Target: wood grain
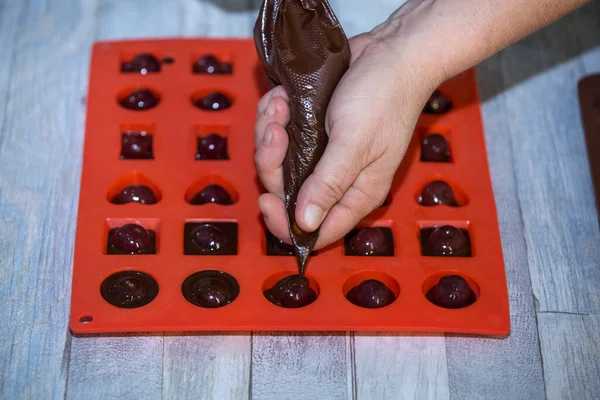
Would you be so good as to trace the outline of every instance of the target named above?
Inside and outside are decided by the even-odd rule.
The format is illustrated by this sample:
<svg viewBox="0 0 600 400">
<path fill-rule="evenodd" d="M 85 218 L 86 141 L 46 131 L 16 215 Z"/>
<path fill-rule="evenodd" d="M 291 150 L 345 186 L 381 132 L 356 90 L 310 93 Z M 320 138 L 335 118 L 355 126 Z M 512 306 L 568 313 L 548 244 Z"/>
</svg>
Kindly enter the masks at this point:
<svg viewBox="0 0 600 400">
<path fill-rule="evenodd" d="M 162 399 L 163 368 L 162 364 L 163 354 L 163 340 L 162 336 L 150 337 L 137 337 L 132 335 L 123 337 L 74 337 L 72 341 L 67 394 L 66 399 L 100 399 L 121 398 Z"/>
<path fill-rule="evenodd" d="M 225 400 L 230 399 L 235 400 L 249 398 L 250 388 L 251 341 L 250 333 L 242 333 L 235 334 L 222 334 L 190 336 L 168 336 L 164 338 L 164 372 L 163 397 L 167 399 L 172 398 L 200 398 Z"/>
<path fill-rule="evenodd" d="M 548 399 L 598 399 L 600 392 L 600 330 L 600 315 L 582 315 L 559 313 L 541 313 L 537 315 L 539 321 L 541 346 L 544 356 L 544 372 Z"/>
<path fill-rule="evenodd" d="M 355 349 L 356 399 L 449 399 L 449 388 L 445 341 L 443 336 L 429 335 L 401 335 L 379 334 L 361 336 L 357 333 L 354 337 Z"/>
<path fill-rule="evenodd" d="M 2 286 L 0 293 L 0 331 L 2 338 L 0 349 L 0 398 L 62 398 L 65 392 L 69 355 L 68 313 L 69 307 L 73 242 L 77 204 L 84 108 L 81 99 L 85 94 L 89 58 L 84 50 L 91 43 L 93 22 L 93 1 L 77 3 L 24 1 L 20 2 L 1 2 L 0 46 L 3 52 L 0 71 L 0 252 L 0 279 Z"/>
<path fill-rule="evenodd" d="M 251 398 L 258 400 L 262 399 L 266 400 L 288 398 L 293 392 L 293 397 L 300 400 L 320 398 L 325 399 L 347 399 L 352 397 L 351 380 L 352 375 L 350 358 L 349 335 L 345 333 L 290 333 L 282 334 L 275 332 L 259 332 L 253 336 L 252 349 L 252 379 Z"/>
</svg>

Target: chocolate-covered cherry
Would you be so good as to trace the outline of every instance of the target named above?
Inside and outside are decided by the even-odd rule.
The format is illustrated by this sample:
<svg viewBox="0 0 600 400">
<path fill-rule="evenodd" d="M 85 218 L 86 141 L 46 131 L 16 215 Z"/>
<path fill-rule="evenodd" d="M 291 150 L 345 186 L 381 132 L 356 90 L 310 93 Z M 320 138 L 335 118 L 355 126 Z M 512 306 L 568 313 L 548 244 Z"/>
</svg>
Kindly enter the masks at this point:
<svg viewBox="0 0 600 400">
<path fill-rule="evenodd" d="M 195 106 L 204 110 L 213 111 L 218 111 L 228 109 L 232 104 L 231 100 L 224 94 L 220 92 L 212 92 L 201 98 L 194 101 Z"/>
<path fill-rule="evenodd" d="M 126 187 L 118 194 L 112 198 L 111 202 L 115 204 L 126 204 L 132 202 L 137 202 L 141 204 L 150 205 L 155 204 L 157 200 L 155 195 L 149 187 L 144 185 L 131 185 Z"/>
<path fill-rule="evenodd" d="M 280 280 L 270 289 L 265 291 L 264 294 L 269 301 L 278 306 L 286 308 L 298 308 L 306 306 L 315 301 L 317 297 L 316 293 L 309 285 L 308 279 L 299 275 L 291 275 Z"/>
<path fill-rule="evenodd" d="M 221 271 L 202 271 L 192 275 L 185 280 L 182 287 L 182 292 L 185 298 L 190 302 L 195 305 L 206 308 L 218 308 L 229 304 L 236 299 L 239 293 L 239 286 L 236 280 L 230 275 Z"/>
<path fill-rule="evenodd" d="M 227 138 L 214 133 L 208 135 L 203 137 L 198 137 L 197 142 L 197 150 L 196 159 L 228 159 L 228 151 Z"/>
<path fill-rule="evenodd" d="M 193 66 L 193 72 L 203 74 L 231 74 L 231 63 L 221 63 L 215 56 L 211 54 L 207 54 L 199 58 Z"/>
<path fill-rule="evenodd" d="M 469 241 L 463 231 L 453 226 L 446 225 L 435 228 L 431 233 L 427 241 L 430 254 L 434 256 L 461 256 L 466 255 L 470 252 L 469 245 Z"/>
<path fill-rule="evenodd" d="M 449 162 L 450 158 L 450 151 L 448 143 L 445 137 L 440 134 L 435 133 L 427 136 L 423 139 L 421 146 L 421 161 L 426 162 Z"/>
<path fill-rule="evenodd" d="M 125 253 L 134 254 L 143 252 L 151 248 L 152 240 L 150 233 L 144 228 L 136 224 L 127 224 L 118 228 L 114 233 L 112 237 L 112 244 L 113 248 L 120 252 Z"/>
<path fill-rule="evenodd" d="M 429 301 L 438 306 L 451 309 L 463 308 L 472 304 L 476 301 L 476 295 L 465 280 L 461 277 L 456 275 L 442 277 L 437 284 L 427 292 L 426 297 Z"/>
<path fill-rule="evenodd" d="M 358 254 L 363 255 L 376 255 L 385 251 L 388 245 L 385 234 L 380 229 L 372 227 L 359 229 L 353 236 L 350 241 L 351 249 Z"/>
<path fill-rule="evenodd" d="M 201 205 L 209 203 L 214 203 L 222 205 L 229 205 L 234 204 L 231 195 L 220 185 L 213 184 L 207 186 L 200 192 L 195 195 L 192 198 L 189 203 L 193 205 Z"/>
<path fill-rule="evenodd" d="M 104 299 L 112 305 L 123 308 L 135 308 L 140 307 L 149 303 L 155 298 L 158 293 L 158 286 L 155 280 L 145 273 L 136 271 L 121 271 L 110 276 L 101 284 L 101 293 Z"/>
<path fill-rule="evenodd" d="M 450 99 L 443 95 L 440 91 L 436 90 L 430 97 L 427 102 L 424 108 L 423 112 L 429 114 L 440 114 L 448 112 L 452 107 L 453 105 Z"/>
<path fill-rule="evenodd" d="M 159 60 L 155 58 L 152 54 L 146 53 L 142 53 L 134 57 L 131 62 L 127 62 L 122 64 L 122 72 L 136 72 L 145 75 L 148 73 L 160 72 L 161 68 L 161 64 Z"/>
<path fill-rule="evenodd" d="M 126 159 L 153 159 L 153 140 L 152 135 L 148 135 L 145 131 L 140 133 L 127 133 L 122 135 L 121 158 Z"/>
<path fill-rule="evenodd" d="M 228 241 L 227 234 L 219 228 L 209 224 L 204 224 L 195 228 L 191 233 L 194 243 L 207 253 L 213 253 L 217 252 L 227 245 Z"/>
<path fill-rule="evenodd" d="M 446 182 L 437 180 L 429 183 L 423 190 L 418 200 L 419 204 L 426 206 L 433 206 L 442 205 L 457 206 L 451 186 Z"/>
<path fill-rule="evenodd" d="M 396 297 L 392 291 L 380 281 L 374 279 L 370 279 L 362 282 L 347 293 L 346 298 L 355 305 L 365 308 L 379 308 L 384 307 L 392 303 L 396 300 Z"/>
<path fill-rule="evenodd" d="M 120 100 L 120 103 L 122 107 L 132 110 L 145 110 L 150 109 L 156 106 L 159 102 L 159 100 L 150 90 L 142 88 L 134 90 Z"/>
</svg>

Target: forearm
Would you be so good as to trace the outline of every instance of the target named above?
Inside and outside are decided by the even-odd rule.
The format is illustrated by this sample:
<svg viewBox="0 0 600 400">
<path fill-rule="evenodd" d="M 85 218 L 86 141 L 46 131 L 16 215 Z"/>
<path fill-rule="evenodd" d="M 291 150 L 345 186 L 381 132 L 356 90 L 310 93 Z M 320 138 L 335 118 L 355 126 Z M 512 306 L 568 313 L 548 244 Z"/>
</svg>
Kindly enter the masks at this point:
<svg viewBox="0 0 600 400">
<path fill-rule="evenodd" d="M 403 47 L 399 52 L 417 54 L 421 63 L 428 63 L 423 67 L 432 71 L 438 70 L 439 75 L 433 78 L 439 80 L 447 79 L 477 64 L 507 46 L 530 34 L 589 2 L 589 0 L 508 0 L 499 1 L 489 0 L 410 0 L 390 17 L 385 23 L 374 29 L 373 34 L 388 38 L 403 38 L 396 43 Z"/>
</svg>

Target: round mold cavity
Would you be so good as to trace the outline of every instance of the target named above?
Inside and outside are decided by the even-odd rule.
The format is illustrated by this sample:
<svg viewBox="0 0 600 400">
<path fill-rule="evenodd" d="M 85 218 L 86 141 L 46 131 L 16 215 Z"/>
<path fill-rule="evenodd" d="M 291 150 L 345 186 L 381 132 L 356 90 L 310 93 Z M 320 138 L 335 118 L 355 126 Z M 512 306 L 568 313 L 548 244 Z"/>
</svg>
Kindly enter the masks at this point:
<svg viewBox="0 0 600 400">
<path fill-rule="evenodd" d="M 454 199 L 456 203 L 456 207 L 463 207 L 469 204 L 469 199 L 466 193 L 456 181 L 440 175 L 436 175 L 419 186 L 417 190 L 414 195 L 415 201 L 420 205 L 424 207 L 447 206 L 443 204 L 432 206 L 426 206 L 421 204 L 420 200 L 424 190 L 432 183 L 438 181 L 444 182 L 450 186 L 452 190 Z"/>
<path fill-rule="evenodd" d="M 190 99 L 192 105 L 198 109 L 209 112 L 215 112 L 224 111 L 233 107 L 236 101 L 235 97 L 230 91 L 214 88 L 208 88 L 199 90 L 193 93 Z M 229 101 L 229 106 L 217 109 L 209 109 L 200 107 L 197 103 L 206 97 L 214 94 L 221 94 L 225 96 Z"/>
<path fill-rule="evenodd" d="M 153 88 L 145 86 L 132 86 L 121 90 L 118 92 L 116 100 L 118 105 L 126 110 L 135 111 L 146 111 L 155 108 L 161 103 L 162 97 L 159 91 Z M 127 97 L 138 91 L 149 91 L 153 96 L 156 100 L 156 104 L 152 106 L 145 108 L 141 108 L 135 109 L 126 107 L 122 103 Z"/>
<path fill-rule="evenodd" d="M 101 294 L 105 301 L 116 307 L 123 308 L 136 308 L 144 306 L 148 304 L 154 300 L 158 294 L 159 289 L 158 284 L 154 278 L 148 274 L 140 271 L 132 270 L 125 270 L 113 274 L 106 278 L 102 283 L 100 289 Z"/>
<path fill-rule="evenodd" d="M 194 182 L 186 191 L 184 195 L 184 198 L 187 203 L 190 203 L 193 198 L 208 186 L 213 185 L 217 185 L 221 187 L 228 193 L 231 198 L 233 205 L 239 201 L 239 195 L 237 191 L 233 185 L 219 175 L 211 174 L 212 175 L 207 175 Z"/>
<path fill-rule="evenodd" d="M 158 203 L 162 198 L 162 192 L 151 180 L 142 174 L 134 172 L 119 178 L 115 183 L 111 185 L 107 193 L 107 200 L 114 204 L 122 204 L 113 202 L 116 196 L 120 194 L 126 188 L 133 186 L 145 186 L 149 188 L 154 195 L 156 202 L 152 204 Z M 142 204 L 144 203 L 136 202 L 125 203 L 126 204 L 135 203 Z M 152 205 L 150 204 L 143 204 L 145 205 Z"/>
<path fill-rule="evenodd" d="M 429 163 L 453 163 L 454 160 L 453 155 L 452 146 L 447 135 L 441 132 L 435 131 L 425 131 L 420 135 L 419 150 L 419 158 L 420 162 Z M 440 146 L 446 146 L 446 151 L 440 155 L 439 151 L 432 149 L 439 149 Z"/>
<path fill-rule="evenodd" d="M 295 309 L 291 307 L 286 307 L 280 306 L 270 301 L 265 294 L 265 292 L 271 289 L 281 280 L 285 278 L 290 276 L 297 275 L 297 271 L 292 270 L 290 271 L 282 271 L 275 273 L 271 275 L 264 281 L 262 285 L 262 289 L 263 295 L 268 302 L 276 306 L 287 309 Z M 297 308 L 304 308 L 309 306 L 318 300 L 320 293 L 320 287 L 317 281 L 310 275 L 306 274 L 305 276 L 309 282 L 309 287 L 314 291 L 316 295 L 316 299 L 308 304 L 304 306 Z"/>
<path fill-rule="evenodd" d="M 376 307 L 379 308 L 384 308 L 395 302 L 398 298 L 400 294 L 400 286 L 396 279 L 386 273 L 375 270 L 362 270 L 364 271 L 359 271 L 349 276 L 344 283 L 342 287 L 342 292 L 345 298 L 347 296 L 351 289 L 355 288 L 363 282 L 369 280 L 376 280 L 384 284 L 395 296 L 395 300 L 388 304 L 382 307 Z M 353 304 L 358 307 L 365 308 L 369 308 L 360 306 L 351 302 Z"/>
<path fill-rule="evenodd" d="M 423 295 L 427 298 L 427 295 L 430 290 L 439 283 L 440 279 L 451 276 L 458 276 L 464 279 L 475 296 L 475 300 L 466 306 L 453 308 L 440 306 L 432 302 L 428 299 L 426 300 L 431 304 L 436 307 L 450 310 L 457 309 L 466 308 L 477 302 L 480 296 L 480 289 L 478 284 L 469 276 L 459 272 L 450 270 L 436 272 L 430 275 L 425 279 L 422 285 L 422 291 Z"/>
<path fill-rule="evenodd" d="M 239 294 L 240 290 L 239 284 L 233 276 L 223 271 L 215 270 L 204 270 L 195 273 L 187 277 L 182 285 L 182 294 L 187 301 L 196 306 L 203 308 L 220 308 L 228 305 L 235 301 Z"/>
</svg>

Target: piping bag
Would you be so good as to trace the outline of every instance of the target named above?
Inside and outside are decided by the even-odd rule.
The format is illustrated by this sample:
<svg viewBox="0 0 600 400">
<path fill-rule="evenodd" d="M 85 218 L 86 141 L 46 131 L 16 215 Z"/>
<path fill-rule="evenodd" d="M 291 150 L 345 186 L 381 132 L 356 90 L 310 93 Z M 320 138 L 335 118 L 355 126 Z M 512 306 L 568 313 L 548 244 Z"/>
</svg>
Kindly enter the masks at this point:
<svg viewBox="0 0 600 400">
<path fill-rule="evenodd" d="M 349 66 L 350 54 L 348 40 L 327 0 L 263 0 L 254 31 L 254 38 L 258 54 L 264 64 L 264 69 L 272 87 L 282 85 L 289 96 L 290 121 L 286 129 L 289 139 L 289 144 L 283 164 L 283 169 L 285 204 L 290 236 L 295 250 L 300 277 L 304 275 L 308 258 L 318 238 L 319 231 L 305 232 L 298 227 L 295 220 L 296 201 L 302 184 L 313 171 L 324 151 L 328 141 L 325 125 L 327 107 L 336 86 Z"/>
</svg>

